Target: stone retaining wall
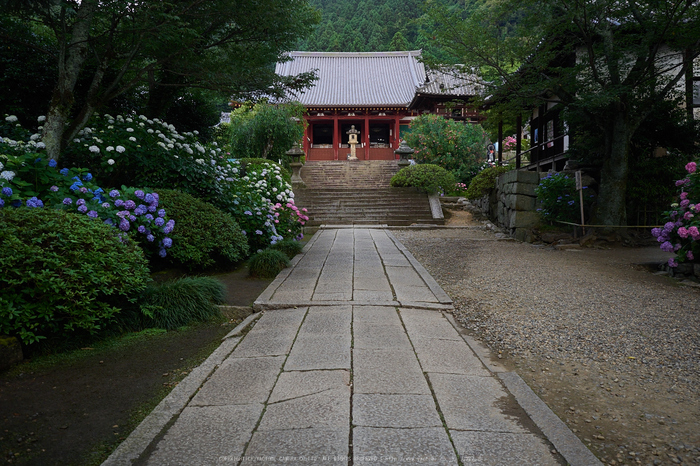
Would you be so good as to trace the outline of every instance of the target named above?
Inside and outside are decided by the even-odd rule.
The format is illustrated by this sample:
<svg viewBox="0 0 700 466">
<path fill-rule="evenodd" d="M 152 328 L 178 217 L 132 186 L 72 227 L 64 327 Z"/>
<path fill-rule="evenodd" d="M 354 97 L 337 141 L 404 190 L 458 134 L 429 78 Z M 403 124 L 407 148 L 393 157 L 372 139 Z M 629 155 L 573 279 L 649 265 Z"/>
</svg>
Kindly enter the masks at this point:
<svg viewBox="0 0 700 466">
<path fill-rule="evenodd" d="M 531 229 L 536 226 L 539 220 L 539 215 L 536 211 L 536 199 L 535 188 L 540 183 L 539 173 L 527 171 L 513 170 L 502 174 L 497 180 L 496 187 L 481 199 L 472 201 L 473 205 L 477 207 L 495 223 L 508 231 L 510 235 L 521 241 L 527 241 Z"/>
</svg>

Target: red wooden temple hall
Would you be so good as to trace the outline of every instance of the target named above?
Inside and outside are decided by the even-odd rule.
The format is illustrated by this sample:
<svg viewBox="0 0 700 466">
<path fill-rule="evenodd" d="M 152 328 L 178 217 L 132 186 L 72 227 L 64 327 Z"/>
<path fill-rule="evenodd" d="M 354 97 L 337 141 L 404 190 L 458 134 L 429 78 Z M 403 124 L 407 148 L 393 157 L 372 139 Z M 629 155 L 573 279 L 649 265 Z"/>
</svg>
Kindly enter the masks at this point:
<svg viewBox="0 0 700 466">
<path fill-rule="evenodd" d="M 469 79 L 457 79 L 450 75 L 427 70 L 419 60 L 420 51 L 402 51 L 397 52 L 290 52 L 291 61 L 276 64 L 276 74 L 287 76 L 315 70 L 318 78 L 313 87 L 288 98 L 301 102 L 306 108 L 308 125 L 304 140 L 304 149 L 307 160 L 347 160 L 349 152 L 348 132 L 353 125 L 358 132 L 357 158 L 361 160 L 389 160 L 397 158 L 394 151 L 399 146 L 401 135 L 409 130 L 410 121 L 422 113 L 443 113 L 451 118 L 477 122 L 478 114 L 468 104 L 476 92 Z"/>
</svg>

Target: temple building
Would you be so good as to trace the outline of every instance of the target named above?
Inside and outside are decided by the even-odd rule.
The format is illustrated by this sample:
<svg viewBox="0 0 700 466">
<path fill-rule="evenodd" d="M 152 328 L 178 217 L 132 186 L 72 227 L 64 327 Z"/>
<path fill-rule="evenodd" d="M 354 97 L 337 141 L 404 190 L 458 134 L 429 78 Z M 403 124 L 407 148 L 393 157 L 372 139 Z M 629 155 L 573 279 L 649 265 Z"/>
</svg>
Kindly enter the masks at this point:
<svg viewBox="0 0 700 466">
<path fill-rule="evenodd" d="M 428 70 L 420 60 L 420 51 L 401 51 L 397 52 L 290 52 L 291 60 L 277 64 L 276 73 L 285 77 L 315 70 L 318 78 L 314 86 L 302 93 L 290 95 L 288 99 L 300 101 L 307 109 L 307 128 L 303 147 L 307 160 L 346 160 L 349 154 L 348 133 L 353 127 L 358 132 L 357 158 L 361 160 L 391 160 L 397 158 L 394 152 L 403 134 L 408 131 L 411 120 L 423 113 L 435 113 L 466 122 L 476 122 L 480 120 L 478 113 L 470 104 L 479 87 L 471 77 L 455 78 L 453 73 Z"/>
</svg>

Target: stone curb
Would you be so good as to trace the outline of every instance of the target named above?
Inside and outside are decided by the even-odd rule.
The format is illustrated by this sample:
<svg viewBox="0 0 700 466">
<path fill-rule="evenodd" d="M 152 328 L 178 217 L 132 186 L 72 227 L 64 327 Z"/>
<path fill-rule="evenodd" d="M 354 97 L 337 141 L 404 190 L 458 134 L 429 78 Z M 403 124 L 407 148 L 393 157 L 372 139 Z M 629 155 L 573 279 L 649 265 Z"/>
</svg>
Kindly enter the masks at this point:
<svg viewBox="0 0 700 466">
<path fill-rule="evenodd" d="M 387 236 L 393 241 L 395 245 L 406 257 L 438 300 L 440 304 L 452 305 L 453 301 L 421 264 L 416 259 L 400 241 L 389 231 L 387 231 Z"/>
<path fill-rule="evenodd" d="M 516 372 L 505 372 L 497 374 L 504 383 L 519 404 L 557 450 L 571 466 L 598 465 L 603 465 L 582 442 L 530 388 Z"/>
<path fill-rule="evenodd" d="M 230 338 L 237 336 L 253 321 L 258 319 L 262 315 L 261 311 L 256 313 L 249 316 L 238 325 L 230 332 L 226 336 L 222 338 L 222 342 Z"/>
<path fill-rule="evenodd" d="M 259 317 L 259 313 L 250 316 L 246 319 L 224 338 L 221 344 L 203 363 L 192 370 L 189 375 L 178 384 L 112 453 L 102 464 L 102 466 L 120 466 L 133 463 L 142 455 L 153 441 L 174 418 L 179 415 L 201 386 L 216 369 L 233 351 L 242 338 L 234 336 L 244 330 L 251 322 Z"/>
<path fill-rule="evenodd" d="M 503 382 L 508 390 L 515 398 L 517 402 L 525 411 L 530 418 L 555 448 L 571 466 L 586 466 L 591 465 L 602 466 L 602 464 L 595 456 L 554 412 L 537 396 L 516 372 L 507 371 L 503 366 L 490 360 L 490 350 L 478 341 L 467 335 L 463 335 L 460 331 L 461 327 L 452 315 L 445 314 L 446 317 L 460 334 L 468 345 L 481 361 L 483 365 Z"/>
</svg>

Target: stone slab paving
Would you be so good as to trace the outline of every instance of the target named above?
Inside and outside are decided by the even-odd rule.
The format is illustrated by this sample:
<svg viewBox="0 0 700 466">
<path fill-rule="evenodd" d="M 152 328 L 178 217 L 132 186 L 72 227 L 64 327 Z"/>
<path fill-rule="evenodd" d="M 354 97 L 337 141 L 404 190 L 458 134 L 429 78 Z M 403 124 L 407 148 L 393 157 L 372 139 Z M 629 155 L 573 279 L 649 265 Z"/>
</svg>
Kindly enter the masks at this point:
<svg viewBox="0 0 700 466">
<path fill-rule="evenodd" d="M 579 455 L 575 461 L 561 457 L 531 419 L 539 418 L 537 403 L 528 398 L 526 414 L 506 385 L 523 392 L 516 373 L 500 373 L 500 378 L 484 364 L 442 309 L 450 305 L 449 298 L 387 229 L 349 228 L 321 230 L 287 269 L 278 276 L 256 303 L 264 310 L 245 336 L 225 339 L 214 363 L 205 366 L 212 372 L 190 383 L 187 378 L 181 384 L 190 388 L 190 396 L 178 396 L 178 405 L 169 406 L 170 419 L 144 420 L 144 425 L 162 426 L 151 430 L 138 429 L 138 445 L 144 444 L 145 431 L 153 437 L 148 448 L 119 448 L 104 464 L 191 465 L 349 464 L 514 465 L 597 464 L 593 456 Z M 544 414 L 542 425 L 554 426 Z"/>
</svg>

